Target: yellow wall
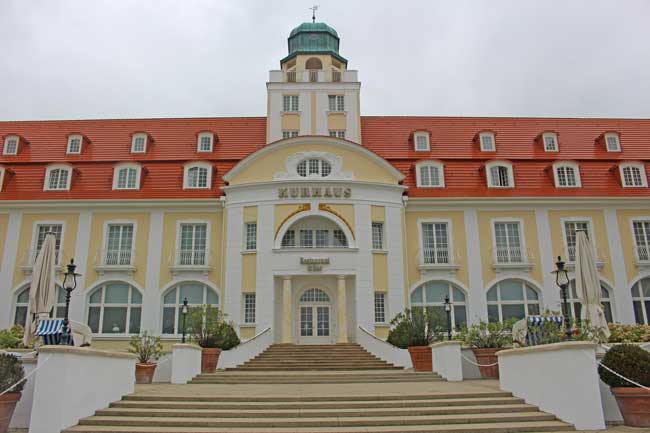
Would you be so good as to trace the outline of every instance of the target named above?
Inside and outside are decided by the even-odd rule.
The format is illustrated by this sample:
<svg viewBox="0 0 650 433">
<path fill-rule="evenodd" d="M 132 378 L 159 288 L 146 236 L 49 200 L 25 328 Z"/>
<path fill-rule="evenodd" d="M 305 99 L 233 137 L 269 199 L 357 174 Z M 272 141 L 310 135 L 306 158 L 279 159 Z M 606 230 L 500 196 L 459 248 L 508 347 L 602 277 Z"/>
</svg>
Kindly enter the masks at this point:
<svg viewBox="0 0 650 433">
<path fill-rule="evenodd" d="M 329 113 L 328 118 L 328 130 L 346 130 L 346 113 Z"/>
<path fill-rule="evenodd" d="M 7 233 L 8 225 L 8 215 L 6 214 L 0 214 L 0 252 L 4 252 L 4 245 Z M 1 265 L 3 255 L 4 254 L 0 253 L 0 263 Z"/>
<path fill-rule="evenodd" d="M 94 213 L 92 219 L 90 233 L 90 240 L 86 273 L 86 286 L 90 287 L 101 277 L 95 270 L 95 265 L 101 262 L 101 250 L 106 247 L 106 232 L 105 223 L 112 220 L 131 221 L 135 222 L 135 237 L 133 247 L 135 251 L 135 259 L 134 263 L 136 270 L 133 275 L 133 279 L 142 287 L 145 285 L 147 261 L 150 217 L 148 213 Z"/>
<path fill-rule="evenodd" d="M 534 264 L 529 275 L 533 279 L 542 287 L 543 281 L 536 224 L 536 220 L 534 211 L 478 211 L 478 216 L 479 236 L 480 242 L 483 277 L 484 284 L 487 284 L 495 279 L 497 275 L 493 267 L 495 261 L 492 249 L 494 244 L 494 239 L 493 220 L 498 220 L 507 221 L 511 219 L 521 220 L 523 236 L 523 242 L 529 255 L 528 260 Z"/>
<path fill-rule="evenodd" d="M 19 267 L 26 264 L 29 258 L 29 251 L 35 247 L 35 223 L 47 221 L 52 221 L 63 222 L 64 226 L 63 241 L 62 246 L 63 254 L 59 261 L 61 265 L 67 264 L 74 255 L 74 251 L 77 237 L 79 215 L 76 213 L 69 213 L 65 214 L 24 214 L 22 219 L 18 245 L 18 258 L 14 272 L 12 286 L 14 287 L 27 278 L 25 274 Z"/>
<path fill-rule="evenodd" d="M 617 216 L 620 233 L 622 252 L 624 257 L 626 274 L 628 283 L 635 279 L 639 276 L 639 269 L 636 264 L 637 258 L 635 250 L 635 244 L 632 224 L 633 220 L 650 220 L 650 211 L 646 210 L 617 210 Z"/>
<path fill-rule="evenodd" d="M 384 222 L 385 220 L 385 207 L 381 206 L 373 206 L 375 205 L 371 206 L 371 216 L 372 222 Z"/>
<path fill-rule="evenodd" d="M 304 71 L 306 62 L 310 58 L 315 57 L 320 59 L 322 63 L 322 69 L 327 70 L 331 69 L 332 65 L 334 59 L 330 55 L 318 54 L 311 54 L 307 55 L 298 55 L 293 59 L 285 64 L 282 65 L 282 69 L 286 71 L 286 66 L 293 65 L 295 60 L 296 71 Z M 341 70 L 345 70 L 345 64 L 341 63 L 340 68 Z"/>
<path fill-rule="evenodd" d="M 355 223 L 355 219 L 354 206 L 351 204 L 326 204 L 326 205 L 339 215 L 348 223 L 351 230 L 354 236 L 356 237 Z"/>
<path fill-rule="evenodd" d="M 256 331 L 256 327 L 254 326 L 240 326 L 240 339 L 243 340 L 247 340 L 255 336 Z"/>
<path fill-rule="evenodd" d="M 276 236 L 282 224 L 289 218 L 293 215 L 300 210 L 301 206 L 311 206 L 308 204 L 298 203 L 296 204 L 288 204 L 276 205 L 274 208 L 274 232 Z"/>
<path fill-rule="evenodd" d="M 388 337 L 390 326 L 388 325 L 375 325 L 375 336 L 376 336 L 381 339 L 386 340 Z"/>
<path fill-rule="evenodd" d="M 284 114 L 282 117 L 282 123 L 281 130 L 300 130 L 300 114 Z"/>
</svg>

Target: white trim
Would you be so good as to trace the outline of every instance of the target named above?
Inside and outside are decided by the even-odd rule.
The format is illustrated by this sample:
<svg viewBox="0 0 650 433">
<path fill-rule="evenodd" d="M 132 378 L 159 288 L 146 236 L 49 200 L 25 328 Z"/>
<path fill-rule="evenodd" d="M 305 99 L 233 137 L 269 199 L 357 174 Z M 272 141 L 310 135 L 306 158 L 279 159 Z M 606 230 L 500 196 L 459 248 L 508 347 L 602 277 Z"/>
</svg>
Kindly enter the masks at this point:
<svg viewBox="0 0 650 433">
<path fill-rule="evenodd" d="M 341 157 L 329 152 L 313 151 L 307 152 L 299 152 L 288 156 L 285 161 L 285 172 L 275 172 L 273 180 L 349 180 L 353 179 L 353 173 L 342 171 L 343 165 L 343 161 Z M 322 176 L 322 164 L 319 162 L 319 169 L 318 173 L 314 173 L 303 176 L 298 173 L 298 165 L 306 160 L 308 165 L 310 160 L 315 160 L 327 162 L 330 166 L 330 173 L 326 176 Z"/>
<path fill-rule="evenodd" d="M 141 328 L 157 334 L 161 320 L 159 316 L 159 306 L 161 301 L 160 292 L 160 280 L 163 269 L 162 260 L 163 228 L 165 211 L 158 209 L 149 212 L 149 230 L 146 234 L 148 238 L 147 243 L 147 248 L 145 283 L 144 301 L 149 308 L 143 309 Z"/>
<path fill-rule="evenodd" d="M 184 166 L 183 185 L 183 189 L 211 189 L 212 185 L 212 165 L 207 162 L 196 161 L 185 164 Z M 189 178 L 189 170 L 193 168 L 203 168 L 207 170 L 206 186 L 198 186 L 198 177 L 197 180 L 197 186 L 191 186 L 188 184 Z"/>
<path fill-rule="evenodd" d="M 435 160 L 423 160 L 418 162 L 415 166 L 416 176 L 416 183 L 418 188 L 445 188 L 445 181 L 444 164 L 439 161 Z M 439 174 L 439 185 L 423 185 L 421 181 L 421 176 L 420 169 L 423 167 L 437 167 Z"/>
<path fill-rule="evenodd" d="M 135 271 L 135 262 L 136 256 L 135 245 L 137 241 L 137 220 L 129 219 L 114 219 L 104 221 L 103 226 L 102 247 L 99 252 L 99 256 L 94 265 L 95 269 L 100 275 L 108 271 L 122 271 L 131 274 Z M 109 225 L 129 225 L 133 226 L 130 260 L 128 265 L 117 264 L 111 265 L 106 264 L 106 259 L 108 236 L 108 229 Z"/>
<path fill-rule="evenodd" d="M 137 133 L 133 134 L 132 138 L 131 149 L 131 153 L 137 153 L 142 154 L 147 152 L 148 142 L 148 134 L 143 132 L 139 132 L 141 133 Z M 137 150 L 135 149 L 136 145 L 136 140 L 139 138 L 144 138 L 144 142 L 143 149 L 141 150 Z"/>
<path fill-rule="evenodd" d="M 650 217 L 630 217 L 629 220 L 629 227 L 634 246 L 634 255 L 636 262 L 637 266 L 642 265 L 642 266 L 647 264 L 650 265 L 650 259 L 646 260 L 641 260 L 639 257 L 639 246 L 637 243 L 637 239 L 635 235 L 634 227 L 634 223 L 638 222 L 641 223 L 650 223 Z M 650 250 L 650 243 L 648 246 Z"/>
<path fill-rule="evenodd" d="M 432 305 L 444 305 L 444 302 L 434 302 L 426 300 L 426 291 L 423 286 L 428 283 L 433 282 L 441 282 L 449 285 L 450 291 L 449 289 L 450 301 L 452 306 L 451 317 L 453 324 L 456 325 L 455 314 L 453 307 L 456 305 L 465 307 L 466 319 L 466 324 L 469 324 L 470 318 L 470 292 L 466 286 L 455 278 L 434 276 L 430 277 L 422 278 L 409 287 L 407 298 L 408 298 L 408 305 L 411 310 L 414 306 L 411 301 L 411 297 L 414 291 L 421 287 L 422 287 L 423 302 L 419 305 L 414 305 L 424 307 Z M 453 291 L 454 287 L 458 289 L 463 293 L 465 300 L 457 304 L 454 298 Z"/>
<path fill-rule="evenodd" d="M 542 133 L 542 144 L 545 152 L 559 152 L 559 145 L 557 133 L 549 131 Z M 548 148 L 546 142 L 546 138 L 553 138 L 554 142 L 554 148 Z"/>
<path fill-rule="evenodd" d="M 113 179 L 113 183 L 112 190 L 140 190 L 142 167 L 137 163 L 126 162 L 118 164 L 114 167 Z M 131 168 L 136 169 L 136 177 L 135 188 L 128 188 L 128 172 L 127 175 L 127 179 L 126 184 L 124 188 L 118 188 L 119 171 L 123 169 L 129 169 Z"/>
<path fill-rule="evenodd" d="M 223 298 L 221 292 L 217 286 L 206 278 L 205 279 L 197 278 L 175 278 L 158 291 L 159 300 L 159 311 L 160 315 L 155 334 L 163 336 L 165 338 L 177 338 L 181 336 L 181 332 L 177 333 L 167 334 L 162 332 L 164 312 L 165 306 L 169 307 L 174 305 L 176 313 L 174 319 L 174 328 L 178 331 L 177 327 L 179 323 L 178 319 L 180 312 L 180 307 L 183 301 L 180 297 L 180 285 L 185 284 L 199 284 L 204 286 L 202 304 L 207 304 L 207 290 L 211 290 L 217 295 L 218 301 L 217 305 L 209 304 L 223 312 Z M 177 302 L 174 304 L 165 304 L 164 298 L 172 289 L 176 289 L 176 298 Z M 196 305 L 200 305 L 188 303 L 189 306 Z"/>
<path fill-rule="evenodd" d="M 212 152 L 214 147 L 214 135 L 212 132 L 208 131 L 203 131 L 198 134 L 197 139 L 197 152 L 202 153 Z M 209 137 L 210 141 L 209 149 L 206 150 L 201 148 L 201 140 L 205 137 Z"/>
<path fill-rule="evenodd" d="M 502 160 L 491 160 L 485 164 L 485 168 L 487 183 L 488 188 L 495 188 L 499 189 L 514 188 L 515 186 L 513 165 L 510 162 Z M 492 177 L 491 169 L 497 166 L 501 166 L 507 168 L 508 180 L 508 185 L 506 186 L 494 185 Z"/>
<path fill-rule="evenodd" d="M 311 216 L 316 216 L 323 217 L 335 223 L 344 233 L 348 241 L 348 247 L 346 248 L 336 249 L 338 250 L 345 251 L 357 248 L 356 240 L 346 223 L 337 216 L 327 212 L 312 208 L 311 210 L 300 212 L 285 221 L 278 231 L 274 243 L 273 250 L 282 250 L 282 240 L 287 230 L 296 222 L 301 219 Z M 314 251 L 319 250 L 318 248 L 309 248 L 309 251 Z M 244 242 L 245 244 L 245 223 L 244 225 Z M 298 250 L 292 248 L 290 251 Z"/>
<path fill-rule="evenodd" d="M 205 274 L 212 269 L 211 264 L 211 221 L 202 219 L 185 219 L 176 221 L 176 232 L 175 247 L 169 265 L 173 275 L 181 271 L 203 272 Z M 184 224 L 190 224 L 194 225 L 199 224 L 206 224 L 205 265 L 180 265 L 178 259 L 177 254 L 180 250 L 181 240 L 181 226 Z"/>
<path fill-rule="evenodd" d="M 481 131 L 479 134 L 479 138 L 480 150 L 483 152 L 496 152 L 496 142 L 495 135 L 493 132 L 489 131 Z M 486 148 L 484 147 L 483 138 L 488 136 L 492 138 L 492 148 Z"/>
<path fill-rule="evenodd" d="M 590 217 L 573 216 L 571 217 L 566 217 L 560 218 L 562 233 L 564 255 L 564 261 L 570 264 L 575 262 L 570 260 L 569 261 L 570 257 L 568 249 L 568 245 L 566 235 L 566 222 L 588 222 L 588 237 L 591 244 L 597 256 L 597 246 L 596 241 L 594 234 L 594 228 L 595 230 L 593 219 Z M 602 268 L 602 263 L 599 263 L 600 257 L 596 256 L 597 265 L 598 263 Z M 576 236 L 576 249 L 577 247 L 577 234 Z"/>
<path fill-rule="evenodd" d="M 608 132 L 603 135 L 603 138 L 604 142 L 607 152 L 621 152 L 620 135 L 616 132 Z M 610 137 L 614 137 L 616 141 L 616 148 L 611 148 L 610 150 L 610 147 L 608 143 L 608 138 Z"/>
<path fill-rule="evenodd" d="M 502 306 L 505 305 L 514 305 L 523 304 L 526 318 L 529 315 L 528 310 L 528 304 L 537 304 L 541 315 L 544 305 L 543 291 L 540 287 L 539 282 L 525 275 L 515 274 L 507 274 L 509 275 L 498 276 L 494 279 L 487 286 L 484 293 L 484 300 L 486 311 L 489 305 L 497 305 L 498 307 L 499 321 L 503 321 Z M 487 297 L 489 291 L 497 285 L 508 280 L 517 280 L 524 282 L 523 291 L 523 299 L 519 300 L 512 300 L 504 301 L 501 299 L 500 286 L 497 290 L 497 301 L 489 301 Z M 529 301 L 525 285 L 526 284 L 530 285 L 537 294 L 538 298 L 535 303 Z"/>
<path fill-rule="evenodd" d="M 65 238 L 66 222 L 62 220 L 38 220 L 33 222 L 32 227 L 32 239 L 30 244 L 31 246 L 28 259 L 29 261 L 25 267 L 31 270 L 35 261 L 36 257 L 35 255 L 37 250 L 38 234 L 38 227 L 45 225 L 60 225 L 62 226 L 61 230 L 60 247 L 58 255 L 58 259 L 56 263 L 57 267 L 61 266 L 63 261 L 62 258 Z"/>
<path fill-rule="evenodd" d="M 71 166 L 66 164 L 55 164 L 49 165 L 46 169 L 43 191 L 66 191 L 70 190 L 71 180 L 73 172 Z M 66 185 L 65 188 L 52 188 L 52 185 L 50 185 L 50 175 L 53 170 L 59 170 L 59 178 L 60 176 L 61 170 L 66 171 L 67 173 Z"/>
<path fill-rule="evenodd" d="M 455 256 L 454 242 L 452 232 L 453 234 L 452 220 L 445 218 L 418 218 L 417 222 L 418 236 L 418 253 L 419 261 L 418 266 L 421 270 L 427 267 L 439 269 L 444 268 L 451 268 L 456 269 L 458 266 Z M 449 262 L 445 264 L 432 263 L 428 264 L 424 262 L 424 255 L 423 234 L 422 225 L 425 223 L 443 223 L 447 225 L 447 232 L 448 254 Z"/>
<path fill-rule="evenodd" d="M 95 307 L 100 306 L 100 312 L 98 330 L 100 332 L 94 333 L 93 331 L 93 336 L 116 337 L 125 337 L 133 335 L 138 335 L 142 330 L 143 316 L 142 314 L 145 309 L 145 304 L 144 291 L 141 286 L 131 279 L 121 278 L 104 278 L 94 282 L 91 287 L 82 292 L 85 297 L 84 308 L 85 306 L 84 324 L 88 325 L 89 311 L 91 305 Z M 102 333 L 103 324 L 104 310 L 107 306 L 113 306 L 127 309 L 127 315 L 125 321 L 125 328 L 124 332 L 118 333 Z M 124 284 L 129 285 L 129 289 L 127 303 L 123 304 L 106 304 L 105 301 L 106 292 L 105 287 L 111 283 Z M 130 325 L 130 317 L 132 308 L 140 308 L 140 321 L 138 333 L 128 333 Z M 100 303 L 90 304 L 90 297 L 96 291 L 102 288 L 102 298 Z M 133 289 L 137 290 L 141 297 L 141 304 L 134 304 L 131 302 Z"/>
<path fill-rule="evenodd" d="M 5 137 L 3 148 L 3 153 L 1 154 L 10 156 L 17 155 L 19 152 L 20 143 L 21 139 L 20 136 L 16 135 L 9 135 Z M 14 152 L 8 152 L 7 150 L 9 142 L 9 141 L 13 139 L 17 140 L 16 141 L 16 151 Z"/>
<path fill-rule="evenodd" d="M 7 215 L 7 222 L 5 232 L 0 234 L 4 239 L 4 250 L 0 252 L 0 279 L 3 281 L 12 281 L 14 273 L 15 266 L 18 259 L 19 237 L 20 235 L 23 212 L 15 209 Z M 10 312 L 6 308 L 10 308 L 10 304 L 5 297 L 6 289 L 1 289 L 0 294 L 3 298 L 4 306 L 0 306 L 0 328 L 4 329 L 10 327 L 8 321 L 10 317 Z"/>
<path fill-rule="evenodd" d="M 555 187 L 558 188 L 581 188 L 582 186 L 581 182 L 580 167 L 577 163 L 570 161 L 558 161 L 553 164 L 553 171 Z M 559 180 L 558 169 L 562 167 L 568 167 L 573 169 L 576 181 L 576 185 L 560 185 Z"/>
<path fill-rule="evenodd" d="M 430 151 L 430 134 L 426 131 L 415 131 L 413 135 L 414 152 L 415 151 L 417 152 Z M 425 148 L 418 148 L 418 138 L 421 137 L 425 137 L 426 141 L 426 145 Z"/>
<path fill-rule="evenodd" d="M 619 172 L 621 179 L 621 184 L 623 188 L 639 188 L 648 187 L 648 182 L 647 175 L 644 164 L 639 162 L 626 162 L 619 164 Z M 642 185 L 630 185 L 626 184 L 625 180 L 624 171 L 625 168 L 635 168 L 639 169 L 641 177 Z"/>
<path fill-rule="evenodd" d="M 492 236 L 492 252 L 493 267 L 496 269 L 518 269 L 527 270 L 531 268 L 533 264 L 530 259 L 530 255 L 527 249 L 525 236 L 524 221 L 522 218 L 514 217 L 498 217 L 490 219 L 490 223 Z M 497 257 L 496 228 L 496 223 L 502 223 L 506 224 L 511 223 L 517 223 L 518 227 L 521 253 L 522 258 L 522 262 L 498 262 Z"/>
<path fill-rule="evenodd" d="M 68 136 L 68 139 L 66 151 L 67 154 L 80 154 L 82 153 L 83 141 L 83 136 L 80 134 L 73 134 Z M 79 141 L 79 150 L 77 151 L 71 151 L 71 145 L 73 140 L 75 140 L 76 139 L 80 140 Z"/>
</svg>

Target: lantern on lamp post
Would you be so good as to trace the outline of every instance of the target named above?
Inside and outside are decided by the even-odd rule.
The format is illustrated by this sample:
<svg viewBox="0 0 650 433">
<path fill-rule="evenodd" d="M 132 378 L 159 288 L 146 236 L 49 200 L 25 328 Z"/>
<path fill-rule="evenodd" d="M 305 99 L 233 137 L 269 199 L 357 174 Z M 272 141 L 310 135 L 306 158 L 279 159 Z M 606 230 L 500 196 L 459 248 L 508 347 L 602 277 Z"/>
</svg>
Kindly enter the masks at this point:
<svg viewBox="0 0 650 433">
<path fill-rule="evenodd" d="M 452 340 L 452 332 L 451 315 L 451 311 L 452 305 L 450 301 L 450 297 L 447 295 L 445 298 L 444 307 L 445 313 L 446 311 L 447 321 L 447 334 L 448 340 Z"/>
<path fill-rule="evenodd" d="M 77 288 L 77 277 L 81 275 L 75 272 L 76 266 L 72 258 L 67 266 L 67 270 L 65 274 L 62 286 L 66 293 L 65 302 L 65 313 L 60 343 L 62 345 L 72 345 L 73 343 L 71 329 L 69 323 L 69 308 L 71 297 L 71 292 Z"/>
<path fill-rule="evenodd" d="M 182 343 L 186 343 L 186 318 L 188 311 L 188 300 L 186 296 L 183 301 L 183 303 L 181 307 L 181 313 L 183 318 L 182 331 Z"/>
<path fill-rule="evenodd" d="M 570 312 L 570 308 L 568 304 L 568 287 L 570 282 L 567 269 L 566 268 L 566 264 L 559 255 L 556 264 L 556 270 L 554 271 L 556 279 L 556 285 L 560 288 L 561 294 L 565 328 L 565 331 L 568 341 L 572 340 L 572 336 Z"/>
</svg>

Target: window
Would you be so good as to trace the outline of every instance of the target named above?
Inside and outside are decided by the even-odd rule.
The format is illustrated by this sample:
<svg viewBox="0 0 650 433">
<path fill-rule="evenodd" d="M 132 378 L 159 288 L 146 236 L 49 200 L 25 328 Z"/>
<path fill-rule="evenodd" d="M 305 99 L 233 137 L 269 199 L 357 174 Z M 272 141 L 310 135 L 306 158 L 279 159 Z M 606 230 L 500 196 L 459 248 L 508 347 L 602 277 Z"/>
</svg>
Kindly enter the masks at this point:
<svg viewBox="0 0 650 433">
<path fill-rule="evenodd" d="M 465 293 L 460 288 L 455 285 L 445 281 L 430 281 L 418 287 L 411 293 L 410 298 L 411 307 L 413 310 L 425 308 L 431 312 L 437 312 L 443 322 L 439 324 L 446 329 L 446 313 L 444 309 L 445 298 L 448 297 L 453 306 L 451 310 L 451 314 L 452 328 L 459 329 L 467 325 L 467 303 Z"/>
<path fill-rule="evenodd" d="M 104 265 L 111 265 L 126 266 L 131 265 L 133 252 L 132 250 L 133 244 L 134 227 L 133 224 L 108 224 L 107 229 L 107 233 L 106 250 L 104 256 Z"/>
<path fill-rule="evenodd" d="M 448 222 L 425 222 L 421 224 L 422 236 L 422 250 L 423 264 L 450 264 L 450 250 L 448 230 Z"/>
<path fill-rule="evenodd" d="M 650 221 L 633 221 L 633 231 L 638 261 L 643 262 L 650 261 Z"/>
<path fill-rule="evenodd" d="M 345 111 L 344 95 L 329 95 L 329 111 L 331 111 L 340 112 Z"/>
<path fill-rule="evenodd" d="M 554 165 L 555 176 L 555 186 L 559 188 L 565 188 L 580 187 L 581 185 L 580 174 L 578 166 L 574 164 L 570 163 L 559 163 Z"/>
<path fill-rule="evenodd" d="M 282 133 L 283 140 L 284 139 L 296 137 L 298 136 L 299 132 L 298 130 L 283 130 Z"/>
<path fill-rule="evenodd" d="M 29 296 L 30 286 L 28 286 L 19 291 L 16 297 L 13 324 L 25 327 L 27 318 L 30 312 L 29 303 Z M 65 300 L 66 292 L 58 284 L 56 287 L 56 302 L 50 317 L 55 318 L 65 318 Z"/>
<path fill-rule="evenodd" d="M 257 250 L 257 223 L 245 223 L 245 250 Z"/>
<path fill-rule="evenodd" d="M 582 304 L 576 292 L 576 284 L 575 280 L 570 280 L 570 296 L 567 300 L 570 310 L 569 315 L 579 321 L 581 318 L 581 314 Z M 609 324 L 613 322 L 612 308 L 609 290 L 602 282 L 600 283 L 601 289 L 601 304 L 602 304 L 606 320 Z"/>
<path fill-rule="evenodd" d="M 297 221 L 288 228 L 284 233 L 280 246 L 282 248 L 343 248 L 348 247 L 348 242 L 345 233 L 341 230 L 337 224 L 330 220 L 319 216 L 308 216 Z"/>
<path fill-rule="evenodd" d="M 203 132 L 198 134 L 197 151 L 200 152 L 212 152 L 213 148 L 213 133 L 209 132 Z"/>
<path fill-rule="evenodd" d="M 48 233 L 54 233 L 55 237 L 55 260 L 58 265 L 60 258 L 61 254 L 61 250 L 63 230 L 63 224 L 37 224 L 36 229 L 36 241 L 33 256 L 31 262 L 34 263 L 41 249 L 44 242 L 45 238 Z"/>
<path fill-rule="evenodd" d="M 117 166 L 114 171 L 113 190 L 135 190 L 139 189 L 140 181 L 140 174 L 141 170 L 140 166 L 133 164 L 123 164 Z"/>
<path fill-rule="evenodd" d="M 425 132 L 415 132 L 414 137 L 415 151 L 430 151 L 430 146 L 429 133 Z"/>
<path fill-rule="evenodd" d="M 322 159 L 314 158 L 302 160 L 297 166 L 297 172 L 299 176 L 304 177 L 326 177 L 330 175 L 332 169 L 330 163 Z"/>
<path fill-rule="evenodd" d="M 45 181 L 46 181 L 44 190 L 70 190 L 71 172 L 70 167 L 64 166 L 52 166 L 47 168 Z"/>
<path fill-rule="evenodd" d="M 5 138 L 3 150 L 3 155 L 15 155 L 18 153 L 19 137 L 17 136 L 8 136 Z"/>
<path fill-rule="evenodd" d="M 208 229 L 206 223 L 180 223 L 180 230 L 179 249 L 177 255 L 176 264 L 182 266 L 205 266 L 207 263 L 207 247 L 208 243 L 207 236 Z"/>
<path fill-rule="evenodd" d="M 509 279 L 500 282 L 495 285 L 487 292 L 488 318 L 489 322 L 505 321 L 513 318 L 522 319 L 528 316 L 540 314 L 540 303 L 538 291 L 529 284 L 523 281 L 514 279 Z"/>
<path fill-rule="evenodd" d="M 347 239 L 343 231 L 339 229 L 334 229 L 332 233 L 333 233 L 333 246 L 336 247 L 347 247 L 348 245 Z"/>
<path fill-rule="evenodd" d="M 636 323 L 650 325 L 650 278 L 645 278 L 633 284 L 632 289 L 633 306 Z"/>
<path fill-rule="evenodd" d="M 375 323 L 386 323 L 385 298 L 385 293 L 381 293 L 375 292 L 374 297 L 374 314 L 375 320 L 374 318 Z"/>
<path fill-rule="evenodd" d="M 444 172 L 443 165 L 438 163 L 432 163 L 429 162 L 416 165 L 417 187 L 444 187 Z"/>
<path fill-rule="evenodd" d="M 297 95 L 283 95 L 283 111 L 288 112 L 295 112 L 299 111 L 299 96 Z"/>
<path fill-rule="evenodd" d="M 142 295 L 137 289 L 125 282 L 111 282 L 102 285 L 91 292 L 89 296 L 87 315 L 87 323 L 94 334 L 140 334 Z"/>
<path fill-rule="evenodd" d="M 332 137 L 338 138 L 345 139 L 345 130 L 329 130 L 329 136 Z"/>
<path fill-rule="evenodd" d="M 542 134 L 542 138 L 544 146 L 544 150 L 547 152 L 557 152 L 558 150 L 558 142 L 556 133 L 550 132 L 546 132 Z"/>
<path fill-rule="evenodd" d="M 300 232 L 300 247 L 303 248 L 310 248 L 314 246 L 313 243 L 314 231 L 312 230 L 301 229 Z"/>
<path fill-rule="evenodd" d="M 520 222 L 494 222 L 495 256 L 496 263 L 523 263 L 525 258 L 522 249 Z"/>
<path fill-rule="evenodd" d="M 182 314 L 180 314 L 180 309 L 183 303 L 184 299 L 188 299 L 188 305 L 190 308 L 204 305 L 219 306 L 219 295 L 211 288 L 204 284 L 196 282 L 184 282 L 173 287 L 166 292 L 163 297 L 163 305 L 162 334 L 178 334 L 182 333 Z"/>
<path fill-rule="evenodd" d="M 384 249 L 384 226 L 382 222 L 372 222 L 372 249 L 376 250 L 380 250 Z"/>
<path fill-rule="evenodd" d="M 479 134 L 480 146 L 481 151 L 488 152 L 492 152 L 496 151 L 494 134 L 491 132 L 482 132 Z"/>
<path fill-rule="evenodd" d="M 294 247 L 295 247 L 295 230 L 286 230 L 281 243 L 281 247 L 285 248 Z"/>
<path fill-rule="evenodd" d="M 647 180 L 644 166 L 641 164 L 625 164 L 620 166 L 621 177 L 622 179 L 622 183 L 624 187 L 647 187 Z"/>
<path fill-rule="evenodd" d="M 184 189 L 207 189 L 211 187 L 211 167 L 209 164 L 197 163 L 193 164 L 189 164 L 185 166 L 185 176 Z"/>
<path fill-rule="evenodd" d="M 79 154 L 81 153 L 82 143 L 82 136 L 77 134 L 73 135 L 68 136 L 67 154 Z"/>
<path fill-rule="evenodd" d="M 488 186 L 492 188 L 509 188 L 514 187 L 514 178 L 511 165 L 507 163 L 499 162 L 486 164 L 486 167 L 488 175 Z"/>
<path fill-rule="evenodd" d="M 330 299 L 326 292 L 319 289 L 314 288 L 310 288 L 305 291 L 300 298 L 300 302 L 330 302 Z"/>
<path fill-rule="evenodd" d="M 244 293 L 244 323 L 249 324 L 254 324 L 256 321 L 256 293 Z"/>
<path fill-rule="evenodd" d="M 567 255 L 570 262 L 575 261 L 576 254 L 577 238 L 577 231 L 585 231 L 588 238 L 590 238 L 589 229 L 589 221 L 565 221 L 565 236 L 567 251 Z"/>
<path fill-rule="evenodd" d="M 147 134 L 143 133 L 138 133 L 133 135 L 132 140 L 132 144 L 131 153 L 145 153 L 147 144 Z"/>
<path fill-rule="evenodd" d="M 604 136 L 606 147 L 608 152 L 620 152 L 621 150 L 620 145 L 620 141 L 619 137 L 617 133 L 606 133 Z"/>
</svg>

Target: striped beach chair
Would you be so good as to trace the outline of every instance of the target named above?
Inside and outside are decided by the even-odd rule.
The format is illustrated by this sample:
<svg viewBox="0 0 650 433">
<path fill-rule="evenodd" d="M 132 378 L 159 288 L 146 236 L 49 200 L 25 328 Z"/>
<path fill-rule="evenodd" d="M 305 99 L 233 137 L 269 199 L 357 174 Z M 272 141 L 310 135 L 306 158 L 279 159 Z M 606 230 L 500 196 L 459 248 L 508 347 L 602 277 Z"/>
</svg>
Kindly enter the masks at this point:
<svg viewBox="0 0 650 433">
<path fill-rule="evenodd" d="M 47 319 L 39 321 L 35 336 L 41 336 L 45 345 L 59 345 L 61 342 L 61 335 L 63 331 L 63 319 Z M 73 345 L 72 340 L 69 345 Z"/>
<path fill-rule="evenodd" d="M 527 319 L 527 326 L 526 345 L 531 346 L 538 345 L 545 338 L 543 324 L 550 322 L 559 328 L 563 325 L 564 318 L 560 316 L 529 316 Z"/>
</svg>

